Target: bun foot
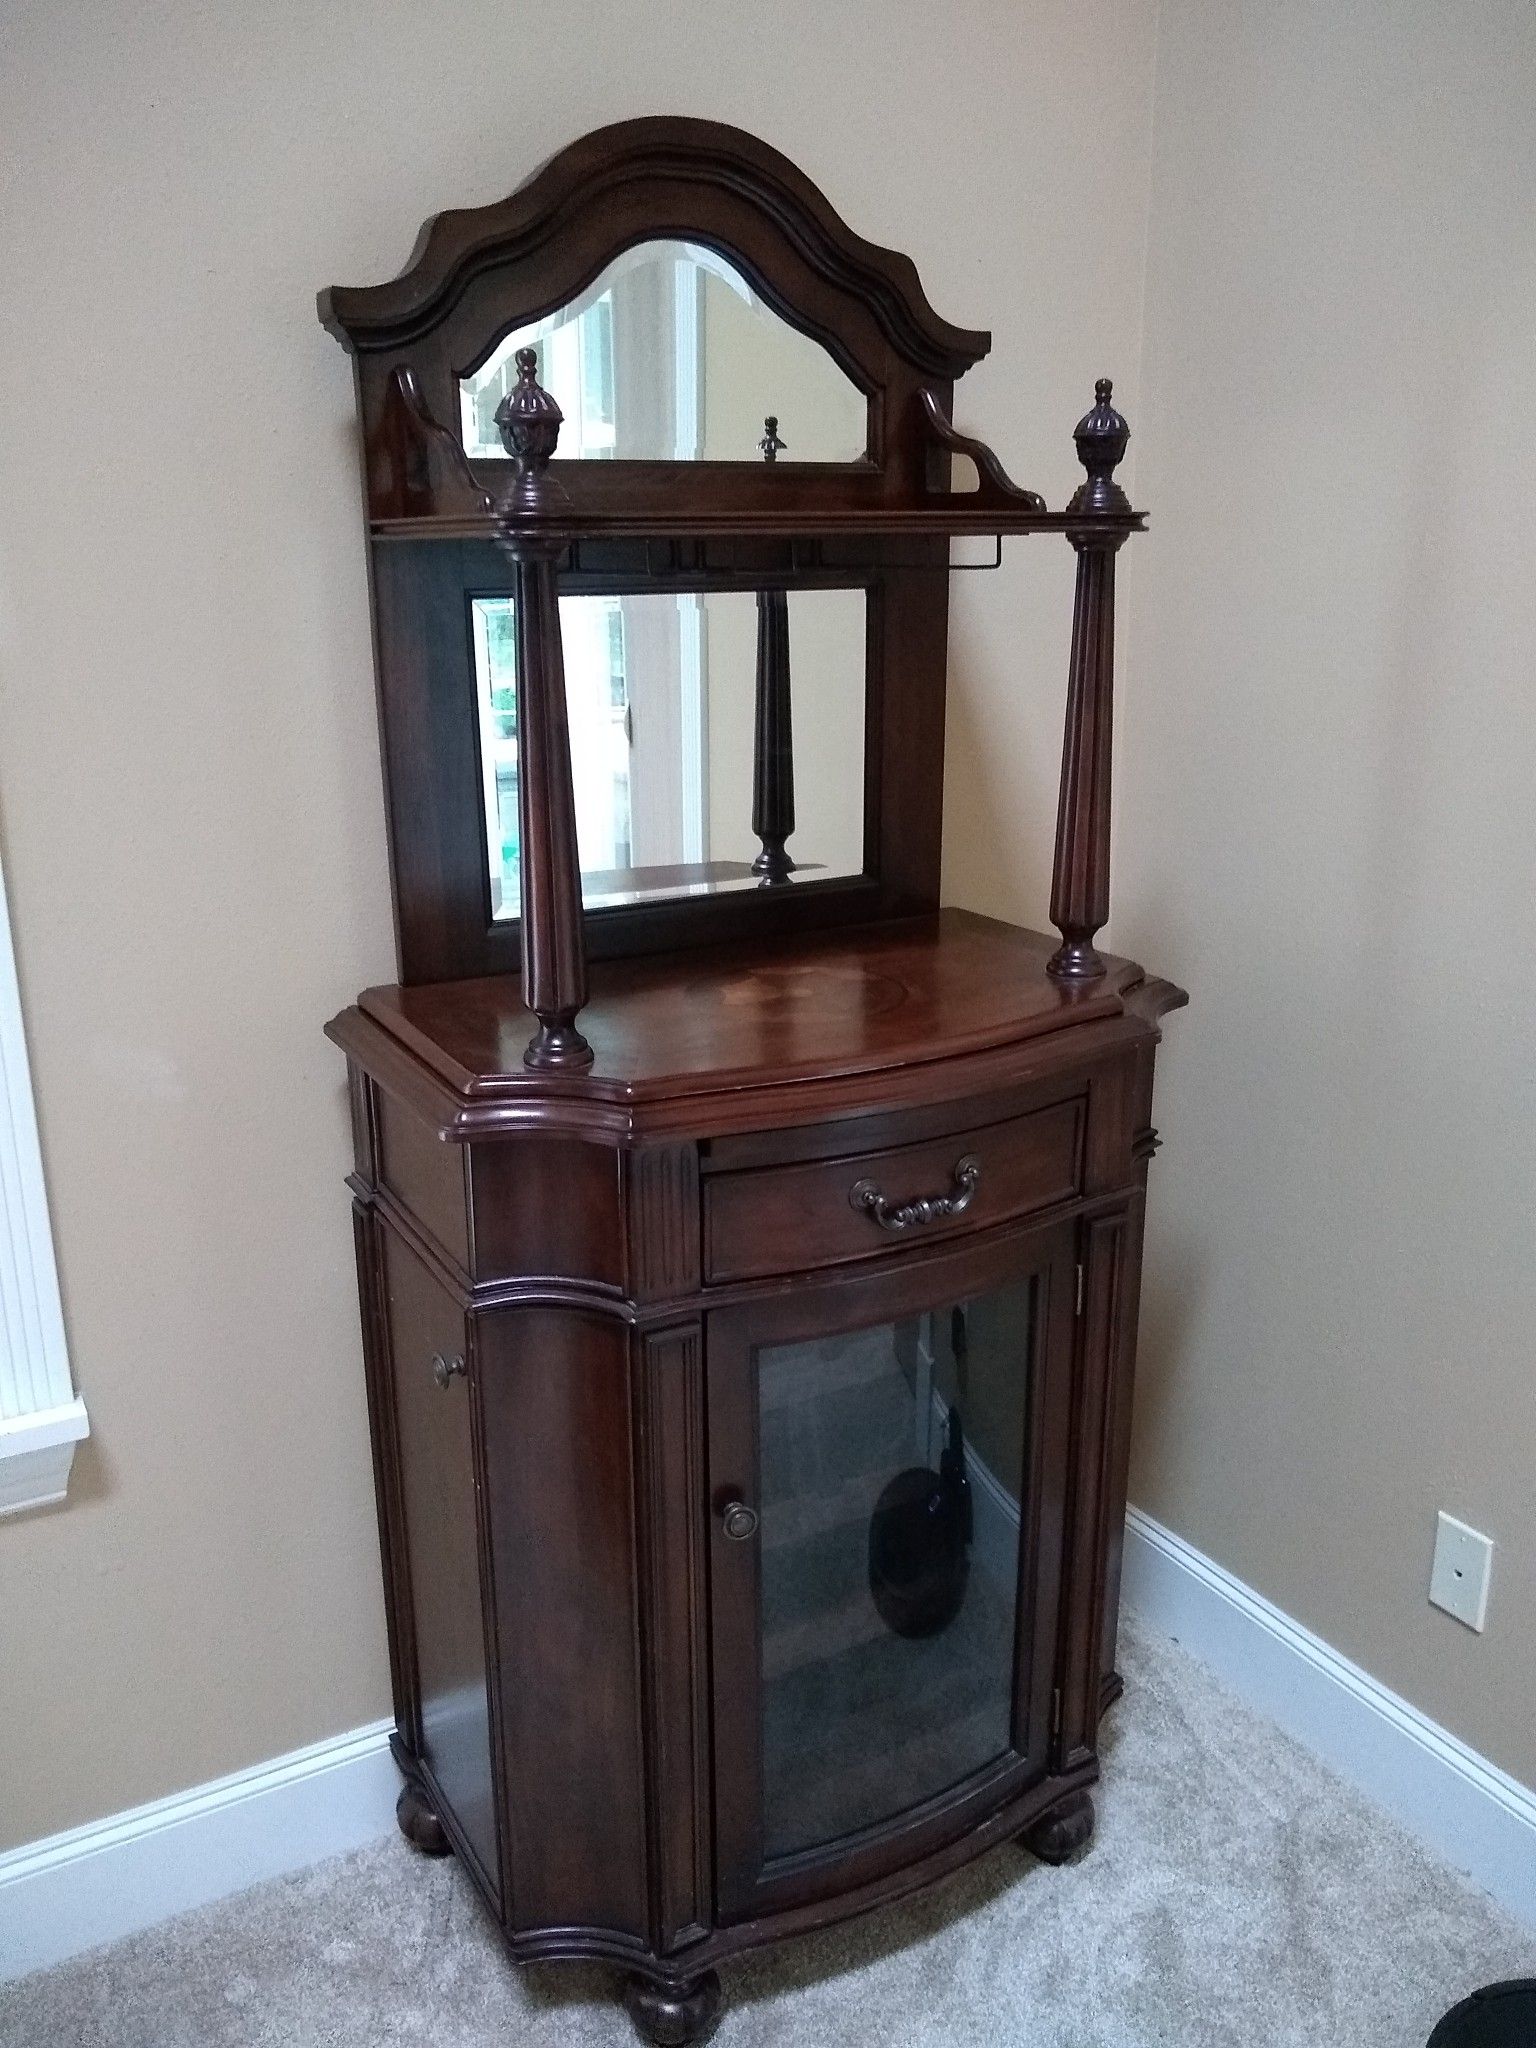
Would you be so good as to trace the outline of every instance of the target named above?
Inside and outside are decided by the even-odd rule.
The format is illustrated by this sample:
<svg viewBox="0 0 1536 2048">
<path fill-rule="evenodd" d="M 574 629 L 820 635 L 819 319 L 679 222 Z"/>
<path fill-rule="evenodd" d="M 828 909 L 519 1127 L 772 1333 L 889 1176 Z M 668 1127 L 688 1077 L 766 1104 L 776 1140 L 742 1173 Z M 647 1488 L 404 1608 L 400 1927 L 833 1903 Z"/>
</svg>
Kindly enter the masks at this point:
<svg viewBox="0 0 1536 2048">
<path fill-rule="evenodd" d="M 1093 1802 L 1088 1792 L 1079 1789 L 1049 1808 L 1017 1838 L 1021 1845 L 1042 1862 L 1062 1866 L 1087 1846 L 1093 1834 L 1095 1819 Z"/>
<path fill-rule="evenodd" d="M 685 1985 L 663 1985 L 635 1974 L 628 1978 L 623 1991 L 623 2003 L 642 2040 L 658 2048 L 684 2048 L 707 2039 L 719 2017 L 722 2004 L 720 1981 L 714 1971 L 706 1971 Z"/>
<path fill-rule="evenodd" d="M 451 1844 L 441 1821 L 417 1783 L 408 1781 L 399 1795 L 396 1810 L 397 1824 L 405 1838 L 419 1851 L 432 1856 L 445 1856 L 451 1853 Z"/>
</svg>

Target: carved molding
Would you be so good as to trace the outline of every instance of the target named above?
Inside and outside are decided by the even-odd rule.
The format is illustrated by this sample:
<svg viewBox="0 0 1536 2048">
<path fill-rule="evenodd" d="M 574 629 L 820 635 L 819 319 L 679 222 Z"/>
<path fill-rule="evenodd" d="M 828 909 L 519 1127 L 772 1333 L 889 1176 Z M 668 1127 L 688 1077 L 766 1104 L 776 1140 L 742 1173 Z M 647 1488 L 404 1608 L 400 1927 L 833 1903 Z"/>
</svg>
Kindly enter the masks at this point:
<svg viewBox="0 0 1536 2048">
<path fill-rule="evenodd" d="M 980 508 L 1046 512 L 1046 501 L 1040 494 L 1015 484 L 990 446 L 978 438 L 958 431 L 935 392 L 925 389 L 918 395 L 925 434 L 938 450 L 970 458 L 978 472 L 978 492 L 971 494 L 940 490 L 935 493 L 941 497 L 967 496 Z"/>
<path fill-rule="evenodd" d="M 493 511 L 493 498 L 478 482 L 459 439 L 431 413 L 412 366 L 400 363 L 391 372 L 382 417 L 369 445 L 370 466 L 378 478 L 380 509 L 402 518 L 453 515 L 472 521 L 489 521 Z"/>
<path fill-rule="evenodd" d="M 426 223 L 404 272 L 388 283 L 365 287 L 333 286 L 319 297 L 321 321 L 345 345 L 359 351 L 399 349 L 441 321 L 472 280 L 487 269 L 516 261 L 558 233 L 562 221 L 604 209 L 604 195 L 617 188 L 655 187 L 660 221 L 676 203 L 680 189 L 708 190 L 743 213 L 767 217 L 815 273 L 869 311 L 892 347 L 928 376 L 953 379 L 983 357 L 990 349 L 990 333 L 954 326 L 932 309 L 910 257 L 867 241 L 849 228 L 811 181 L 779 152 L 746 132 L 717 123 L 680 117 L 646 117 L 597 130 L 559 152 L 510 197 L 482 208 L 446 210 Z M 624 246 L 621 240 L 563 285 L 560 299 L 585 287 Z M 804 317 L 780 301 L 769 280 L 753 278 L 786 317 L 804 328 Z"/>
<path fill-rule="evenodd" d="M 669 1299 L 698 1287 L 700 1272 L 700 1204 L 697 1148 L 689 1144 L 640 1148 L 625 1154 L 625 1199 L 630 1295 L 638 1303 Z"/>
</svg>

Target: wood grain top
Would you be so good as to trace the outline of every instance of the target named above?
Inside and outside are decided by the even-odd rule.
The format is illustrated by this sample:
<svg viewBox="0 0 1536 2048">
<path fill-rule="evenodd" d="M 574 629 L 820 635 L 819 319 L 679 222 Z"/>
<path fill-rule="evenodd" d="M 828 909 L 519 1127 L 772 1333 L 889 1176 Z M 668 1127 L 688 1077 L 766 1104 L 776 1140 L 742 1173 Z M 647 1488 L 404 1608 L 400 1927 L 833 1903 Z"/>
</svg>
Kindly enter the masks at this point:
<svg viewBox="0 0 1536 2048">
<path fill-rule="evenodd" d="M 963 911 L 946 909 L 929 918 L 791 940 L 759 941 L 593 965 L 591 995 L 580 1022 L 596 1053 L 591 1070 L 575 1075 L 530 1072 L 521 1054 L 536 1025 L 514 976 L 368 990 L 328 1028 L 332 1038 L 372 1067 L 380 1031 L 466 1104 L 640 1103 L 884 1073 L 975 1053 L 1122 1016 L 1131 1007 L 1150 1021 L 1185 998 L 1166 983 L 1149 983 L 1138 965 L 1112 958 L 1105 978 L 1085 987 L 1059 984 L 1044 972 L 1056 939 Z"/>
</svg>

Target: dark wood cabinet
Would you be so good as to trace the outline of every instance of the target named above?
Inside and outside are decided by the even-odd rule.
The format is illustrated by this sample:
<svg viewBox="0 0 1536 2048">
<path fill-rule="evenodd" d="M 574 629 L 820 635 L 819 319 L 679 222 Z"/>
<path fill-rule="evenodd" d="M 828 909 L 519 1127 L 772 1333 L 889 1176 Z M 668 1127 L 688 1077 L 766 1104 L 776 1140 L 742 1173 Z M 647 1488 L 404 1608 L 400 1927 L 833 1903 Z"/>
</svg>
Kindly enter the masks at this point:
<svg viewBox="0 0 1536 2048">
<path fill-rule="evenodd" d="M 357 353 L 402 980 L 365 993 L 327 1027 L 350 1063 L 358 1260 L 406 1832 L 424 1851 L 459 1854 L 518 1960 L 599 1957 L 622 1967 L 636 2024 L 658 2043 L 700 2038 L 720 2005 L 716 1966 L 736 1952 L 896 1898 L 1010 1838 L 1057 1862 L 1088 1841 L 1100 1715 L 1116 1693 L 1115 1643 L 1154 1048 L 1179 991 L 1094 945 L 1106 911 L 1113 552 L 1141 523 L 1111 480 L 1126 434 L 1105 387 L 1076 435 L 1088 479 L 1063 514 L 1009 482 L 989 450 L 949 426 L 950 382 L 987 344 L 931 312 L 908 262 L 857 240 L 794 168 L 751 139 L 700 122 L 640 121 L 578 143 L 503 206 L 439 219 L 396 284 L 326 295 L 325 318 Z M 938 906 L 947 533 L 1065 534 L 1079 564 L 1051 936 Z M 833 361 L 856 395 L 840 413 L 810 371 L 771 413 L 760 460 L 628 460 L 601 437 L 680 430 L 681 374 L 648 413 L 610 351 L 643 306 L 689 304 L 697 335 L 765 309 Z M 878 589 L 838 725 L 792 664 L 826 634 L 797 593 Z M 862 820 L 796 821 L 795 768 L 862 732 Z M 538 369 L 571 375 L 579 432 L 607 456 L 551 463 L 561 418 Z M 859 419 L 863 454 L 795 461 L 795 441 Z M 741 270 L 713 315 L 686 296 L 725 257 Z M 495 478 L 477 440 L 492 399 L 513 465 Z M 740 717 L 725 668 L 734 636 L 757 651 Z M 658 646 L 680 663 L 665 702 L 639 683 Z M 658 787 L 661 757 L 680 823 L 657 861 Z M 755 633 L 708 601 L 757 592 Z M 645 235 L 684 250 L 647 282 Z M 954 453 L 976 461 L 980 490 L 950 493 Z M 625 608 L 639 594 L 666 599 L 665 631 Z M 515 648 L 515 688 L 497 679 L 496 635 Z M 825 862 L 795 854 L 819 830 Z"/>
</svg>

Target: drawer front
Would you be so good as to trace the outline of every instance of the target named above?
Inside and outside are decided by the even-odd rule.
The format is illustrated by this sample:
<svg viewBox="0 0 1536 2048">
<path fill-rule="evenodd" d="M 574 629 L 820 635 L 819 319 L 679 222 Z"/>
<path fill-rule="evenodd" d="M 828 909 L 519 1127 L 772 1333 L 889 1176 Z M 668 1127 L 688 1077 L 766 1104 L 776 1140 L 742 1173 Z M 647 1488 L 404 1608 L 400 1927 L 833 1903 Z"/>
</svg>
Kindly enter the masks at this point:
<svg viewBox="0 0 1536 2048">
<path fill-rule="evenodd" d="M 705 1278 L 715 1283 L 816 1269 L 882 1254 L 897 1247 L 985 1228 L 1073 1197 L 1082 1187 L 1084 1099 L 1080 1097 L 1004 1121 L 958 1131 L 917 1144 L 801 1164 L 716 1175 L 704 1188 Z"/>
</svg>

